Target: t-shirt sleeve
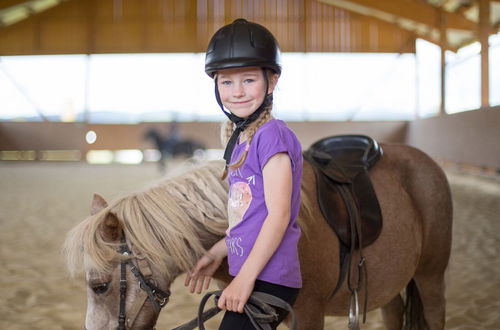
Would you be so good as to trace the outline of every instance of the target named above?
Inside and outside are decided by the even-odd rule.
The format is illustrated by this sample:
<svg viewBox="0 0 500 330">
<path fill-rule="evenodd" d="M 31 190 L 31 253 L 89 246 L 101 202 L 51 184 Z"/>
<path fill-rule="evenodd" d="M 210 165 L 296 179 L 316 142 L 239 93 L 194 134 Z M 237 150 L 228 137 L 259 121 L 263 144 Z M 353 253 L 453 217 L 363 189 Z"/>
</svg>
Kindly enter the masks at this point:
<svg viewBox="0 0 500 330">
<path fill-rule="evenodd" d="M 281 127 L 277 126 L 275 127 L 270 127 L 261 133 L 258 138 L 257 149 L 260 169 L 262 170 L 267 163 L 271 157 L 278 153 L 284 152 L 288 154 L 291 160 L 293 169 L 295 166 L 295 162 L 292 151 L 293 147 L 291 144 L 289 139 L 286 139 L 285 135 L 287 134 L 286 130 Z"/>
</svg>

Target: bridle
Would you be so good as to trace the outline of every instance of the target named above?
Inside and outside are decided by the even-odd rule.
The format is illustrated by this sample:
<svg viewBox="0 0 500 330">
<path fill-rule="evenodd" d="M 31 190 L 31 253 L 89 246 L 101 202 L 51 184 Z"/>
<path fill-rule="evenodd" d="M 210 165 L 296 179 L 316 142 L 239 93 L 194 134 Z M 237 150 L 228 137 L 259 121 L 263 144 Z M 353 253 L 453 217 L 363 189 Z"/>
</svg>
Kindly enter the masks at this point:
<svg viewBox="0 0 500 330">
<path fill-rule="evenodd" d="M 119 306 L 118 325 L 117 330 L 123 330 L 130 329 L 133 325 L 137 317 L 145 302 L 149 299 L 158 315 L 161 310 L 168 302 L 170 294 L 170 290 L 163 291 L 155 284 L 152 278 L 152 272 L 148 262 L 144 257 L 137 255 L 135 257 L 137 265 L 134 264 L 129 256 L 132 256 L 133 254 L 126 241 L 124 232 L 122 232 L 120 252 L 125 258 L 120 264 L 120 297 Z M 127 315 L 125 307 L 127 287 L 126 270 L 128 264 L 130 266 L 130 270 L 137 280 L 141 289 L 140 295 L 129 310 Z"/>
</svg>

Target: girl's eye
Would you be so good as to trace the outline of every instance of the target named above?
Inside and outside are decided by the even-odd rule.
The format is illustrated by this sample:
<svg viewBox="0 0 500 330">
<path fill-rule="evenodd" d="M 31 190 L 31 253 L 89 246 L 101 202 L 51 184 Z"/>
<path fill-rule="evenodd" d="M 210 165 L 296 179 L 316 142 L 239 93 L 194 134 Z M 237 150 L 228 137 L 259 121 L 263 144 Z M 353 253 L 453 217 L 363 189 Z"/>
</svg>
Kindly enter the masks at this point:
<svg viewBox="0 0 500 330">
<path fill-rule="evenodd" d="M 247 79 L 243 82 L 247 83 L 251 83 L 255 81 L 254 79 L 249 79 L 251 78 Z"/>
<path fill-rule="evenodd" d="M 223 80 L 225 81 L 221 81 L 222 86 L 223 85 L 227 85 L 226 86 L 231 84 L 231 81 L 227 80 Z"/>
</svg>

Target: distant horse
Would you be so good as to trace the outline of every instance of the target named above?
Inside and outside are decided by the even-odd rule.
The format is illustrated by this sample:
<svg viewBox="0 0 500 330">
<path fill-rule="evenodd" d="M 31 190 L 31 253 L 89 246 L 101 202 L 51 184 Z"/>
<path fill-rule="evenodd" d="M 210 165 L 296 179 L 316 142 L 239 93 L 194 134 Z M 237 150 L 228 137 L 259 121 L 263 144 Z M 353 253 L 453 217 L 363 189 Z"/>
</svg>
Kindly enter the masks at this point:
<svg viewBox="0 0 500 330">
<path fill-rule="evenodd" d="M 222 163 L 212 162 L 162 182 L 156 186 L 127 196 L 108 204 L 98 195 L 94 196 L 91 215 L 67 234 L 65 247 L 69 268 L 73 272 L 83 265 L 86 273 L 88 301 L 85 328 L 90 329 L 151 329 L 155 324 L 161 308 L 168 301 L 170 285 L 177 276 L 189 270 L 212 245 L 223 237 L 227 226 L 227 184 L 219 179 Z M 444 173 L 434 161 L 418 150 L 407 146 L 382 144 L 384 155 L 369 172 L 379 201 L 384 221 L 379 238 L 364 250 L 368 277 L 368 310 L 381 308 L 386 329 L 402 329 L 406 306 L 420 306 L 406 322 L 412 328 L 444 329 L 445 319 L 444 275 L 451 249 L 452 211 L 450 190 Z M 339 240 L 324 220 L 316 198 L 316 178 L 310 163 L 304 162 L 299 223 L 303 231 L 299 246 L 303 286 L 294 305 L 300 330 L 323 330 L 325 315 L 348 316 L 351 294 L 345 282 L 332 298 L 331 294 L 339 278 Z M 214 277 L 225 282 L 229 280 L 226 267 L 222 266 Z M 127 290 L 120 290 L 120 283 L 127 285 Z M 406 304 L 401 296 L 405 289 Z"/>
<path fill-rule="evenodd" d="M 165 170 L 165 164 L 168 159 L 180 156 L 188 157 L 192 157 L 197 150 L 205 150 L 205 146 L 202 144 L 192 140 L 188 139 L 183 139 L 172 135 L 164 137 L 155 129 L 151 127 L 144 135 L 144 139 L 152 140 L 157 150 L 160 152 L 161 156 L 158 162 L 161 170 Z"/>
</svg>

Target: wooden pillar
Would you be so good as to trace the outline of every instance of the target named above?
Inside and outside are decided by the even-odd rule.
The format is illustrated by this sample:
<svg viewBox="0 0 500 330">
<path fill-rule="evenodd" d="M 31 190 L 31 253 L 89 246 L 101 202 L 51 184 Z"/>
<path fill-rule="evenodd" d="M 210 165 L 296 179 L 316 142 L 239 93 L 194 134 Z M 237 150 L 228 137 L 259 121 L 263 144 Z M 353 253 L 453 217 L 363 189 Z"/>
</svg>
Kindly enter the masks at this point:
<svg viewBox="0 0 500 330">
<path fill-rule="evenodd" d="M 96 37 L 97 33 L 96 30 L 96 26 L 97 6 L 95 0 L 88 0 L 86 4 L 86 25 L 87 29 L 86 44 L 87 53 L 86 60 L 86 64 L 84 99 L 84 115 L 83 122 L 87 124 L 90 122 L 89 95 L 90 65 L 91 55 L 95 53 Z M 83 149 L 82 152 L 83 155 Z"/>
<path fill-rule="evenodd" d="M 86 26 L 87 28 L 86 33 L 87 53 L 90 54 L 95 53 L 96 27 L 96 18 L 97 12 L 95 0 L 88 0 L 86 3 Z"/>
<path fill-rule="evenodd" d="M 490 16 L 490 0 L 479 0 L 479 39 L 481 46 L 481 108 L 485 109 L 489 107 L 489 48 L 488 39 L 490 32 L 491 27 Z"/>
<path fill-rule="evenodd" d="M 440 58 L 441 66 L 440 75 L 441 79 L 440 90 L 441 103 L 440 104 L 439 115 L 443 115 L 446 114 L 446 81 L 445 77 L 446 71 L 446 62 L 445 53 L 447 44 L 446 27 L 446 19 L 445 12 L 441 9 L 439 9 L 439 18 L 440 40 L 440 52 L 441 54 Z"/>
</svg>

